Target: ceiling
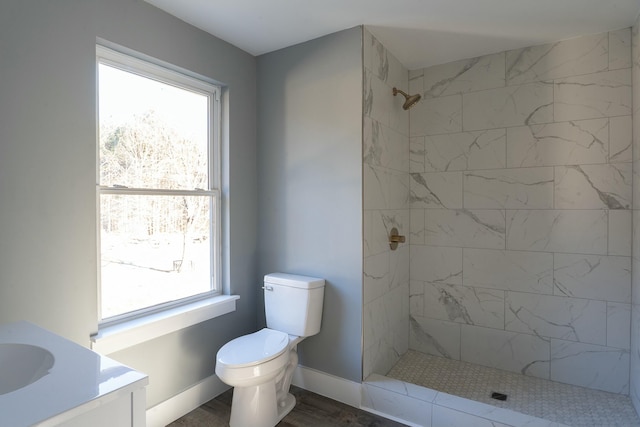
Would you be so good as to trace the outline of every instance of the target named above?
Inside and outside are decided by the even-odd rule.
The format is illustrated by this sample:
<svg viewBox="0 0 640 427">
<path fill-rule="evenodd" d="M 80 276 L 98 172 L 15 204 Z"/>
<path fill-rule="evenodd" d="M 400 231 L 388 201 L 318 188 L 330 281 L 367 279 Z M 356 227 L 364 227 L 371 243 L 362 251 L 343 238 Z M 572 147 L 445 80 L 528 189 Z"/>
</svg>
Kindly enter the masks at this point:
<svg viewBox="0 0 640 427">
<path fill-rule="evenodd" d="M 256 56 L 306 41 L 341 30 L 364 24 L 402 64 L 410 70 L 506 50 L 561 40 L 581 35 L 598 33 L 632 26 L 640 10 L 640 0 L 145 0 L 149 3 Z"/>
</svg>

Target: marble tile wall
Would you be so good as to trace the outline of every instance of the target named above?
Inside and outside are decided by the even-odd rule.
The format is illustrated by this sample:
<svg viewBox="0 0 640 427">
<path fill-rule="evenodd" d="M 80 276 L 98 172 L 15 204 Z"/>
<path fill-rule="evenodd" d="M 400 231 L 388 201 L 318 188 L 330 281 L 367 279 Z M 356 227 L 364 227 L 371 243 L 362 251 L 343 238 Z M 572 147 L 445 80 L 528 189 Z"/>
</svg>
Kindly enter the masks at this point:
<svg viewBox="0 0 640 427">
<path fill-rule="evenodd" d="M 364 196 L 364 260 L 363 379 L 373 372 L 386 373 L 408 349 L 409 341 L 409 257 L 410 211 L 408 203 L 410 182 L 409 167 L 409 114 L 401 108 L 404 100 L 401 96 L 394 97 L 392 93 L 393 86 L 408 92 L 408 70 L 365 28 L 363 34 L 364 85 L 363 152 Z M 407 238 L 407 244 L 401 244 L 397 250 L 391 252 L 387 238 L 394 226 Z"/>
<path fill-rule="evenodd" d="M 638 413 L 640 413 L 640 178 L 640 57 L 640 17 L 632 28 L 632 61 L 633 101 L 632 121 L 634 130 L 633 135 L 633 185 L 632 222 L 633 226 L 632 281 L 632 311 L 631 334 L 631 361 L 630 384 L 630 397 Z"/>
<path fill-rule="evenodd" d="M 634 341 L 633 359 L 630 353 L 632 265 L 640 265 L 640 256 L 631 254 L 632 217 L 640 230 L 632 182 L 639 179 L 632 173 L 632 121 L 640 116 L 632 107 L 632 62 L 639 63 L 637 51 L 632 58 L 632 30 L 626 29 L 489 55 L 409 72 L 409 93 L 421 93 L 425 99 L 410 110 L 409 142 L 408 179 L 398 171 L 365 172 L 385 186 L 408 185 L 409 212 L 394 216 L 411 222 L 402 226 L 410 236 L 410 327 L 409 347 L 419 351 L 562 382 L 618 393 L 629 393 L 630 359 L 639 375 L 631 381 L 633 393 L 640 397 L 640 345 Z M 371 260 L 371 271 L 383 270 L 382 261 Z M 634 311 L 634 331 L 640 330 L 640 316 Z M 391 120 L 388 112 L 374 109 L 381 119 Z M 633 69 L 636 92 L 640 86 L 639 73 Z"/>
</svg>

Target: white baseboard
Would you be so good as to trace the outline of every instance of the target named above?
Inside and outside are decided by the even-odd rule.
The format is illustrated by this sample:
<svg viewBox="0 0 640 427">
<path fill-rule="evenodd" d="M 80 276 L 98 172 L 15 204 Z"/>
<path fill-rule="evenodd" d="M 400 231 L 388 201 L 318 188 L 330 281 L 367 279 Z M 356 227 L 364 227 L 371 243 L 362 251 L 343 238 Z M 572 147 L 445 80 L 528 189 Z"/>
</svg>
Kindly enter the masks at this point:
<svg viewBox="0 0 640 427">
<path fill-rule="evenodd" d="M 299 365 L 294 372 L 292 383 L 299 387 L 312 392 L 332 399 L 356 408 L 361 408 L 361 384 L 306 367 Z"/>
<path fill-rule="evenodd" d="M 179 394 L 151 408 L 147 409 L 146 414 L 147 427 L 164 427 L 219 395 L 229 389 L 229 386 L 220 381 L 217 376 L 212 375 Z"/>
<path fill-rule="evenodd" d="M 363 390 L 364 384 L 352 381 L 323 372 L 312 369 L 302 366 L 298 366 L 294 373 L 293 384 L 304 389 L 376 415 L 414 427 L 419 427 L 423 425 L 414 423 L 404 418 L 381 412 L 363 404 L 364 394 Z M 424 402 L 420 402 L 421 407 Z"/>
<path fill-rule="evenodd" d="M 212 375 L 179 394 L 151 408 L 146 411 L 147 427 L 164 427 L 174 421 L 228 390 L 229 386 L 220 381 L 217 376 Z M 350 406 L 361 409 L 399 421 L 402 419 L 380 413 L 368 407 L 362 407 L 362 384 L 326 373 L 302 366 L 298 366 L 294 372 L 292 383 L 296 386 L 312 392 L 332 399 Z"/>
</svg>

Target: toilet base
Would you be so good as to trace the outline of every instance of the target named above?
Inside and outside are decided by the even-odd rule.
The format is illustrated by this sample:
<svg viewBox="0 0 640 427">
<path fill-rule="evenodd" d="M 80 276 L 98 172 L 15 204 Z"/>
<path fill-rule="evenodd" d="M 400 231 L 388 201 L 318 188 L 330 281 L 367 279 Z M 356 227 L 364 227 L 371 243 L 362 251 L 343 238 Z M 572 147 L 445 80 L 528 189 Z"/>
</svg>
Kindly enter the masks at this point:
<svg viewBox="0 0 640 427">
<path fill-rule="evenodd" d="M 279 403 L 278 408 L 278 418 L 279 416 L 278 422 L 281 420 L 295 407 L 296 403 L 295 397 L 290 393 L 288 393 L 284 400 Z"/>
<path fill-rule="evenodd" d="M 275 382 L 271 381 L 266 384 L 248 387 L 235 387 L 233 391 L 233 395 L 229 427 L 273 427 L 285 417 L 294 407 L 296 403 L 295 397 L 289 393 L 279 403 L 277 403 Z"/>
</svg>

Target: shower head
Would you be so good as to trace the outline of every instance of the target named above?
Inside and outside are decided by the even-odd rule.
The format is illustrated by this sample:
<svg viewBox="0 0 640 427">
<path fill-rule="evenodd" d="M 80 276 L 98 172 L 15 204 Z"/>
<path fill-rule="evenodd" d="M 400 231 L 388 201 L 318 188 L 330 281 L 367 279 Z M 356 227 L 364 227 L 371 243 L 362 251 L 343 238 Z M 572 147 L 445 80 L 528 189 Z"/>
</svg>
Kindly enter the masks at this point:
<svg viewBox="0 0 640 427">
<path fill-rule="evenodd" d="M 399 93 L 403 95 L 405 97 L 405 101 L 402 107 L 405 110 L 407 110 L 414 106 L 421 98 L 421 94 L 409 95 L 403 91 L 398 89 L 394 87 L 393 90 L 393 95 L 395 96 Z"/>
</svg>

